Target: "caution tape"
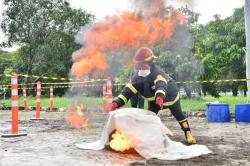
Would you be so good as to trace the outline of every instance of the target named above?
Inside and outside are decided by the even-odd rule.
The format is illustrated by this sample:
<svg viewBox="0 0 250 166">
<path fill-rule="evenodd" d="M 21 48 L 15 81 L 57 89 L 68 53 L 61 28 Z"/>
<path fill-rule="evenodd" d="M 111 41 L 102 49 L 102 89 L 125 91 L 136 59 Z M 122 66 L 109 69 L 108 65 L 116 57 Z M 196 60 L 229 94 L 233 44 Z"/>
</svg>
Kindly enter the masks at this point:
<svg viewBox="0 0 250 166">
<path fill-rule="evenodd" d="M 73 80 L 75 79 L 65 78 L 52 77 L 42 76 L 33 75 L 21 74 L 17 74 L 18 77 L 21 77 L 19 76 L 24 77 L 29 78 L 27 77 L 34 78 L 48 79 L 57 80 Z M 11 74 L 0 74 L 0 76 L 12 77 L 11 76 Z"/>
<path fill-rule="evenodd" d="M 61 86 L 53 86 L 54 89 L 59 88 L 76 88 L 91 87 L 101 87 L 102 85 L 97 84 L 95 85 L 75 85 Z M 19 87 L 18 89 L 20 90 L 25 89 L 29 90 L 36 89 L 38 88 L 36 87 Z M 50 89 L 50 86 L 46 87 L 42 87 L 42 89 Z M 5 90 L 9 90 L 12 88 L 8 87 L 10 88 L 5 88 Z"/>
<path fill-rule="evenodd" d="M 229 79 L 225 80 L 211 80 L 197 81 L 190 81 L 176 82 L 177 84 L 184 83 L 209 83 L 224 82 L 240 82 L 250 80 L 250 79 Z"/>
<path fill-rule="evenodd" d="M 0 74 L 1 77 L 6 76 L 7 77 L 11 77 L 11 75 L 9 74 Z"/>
<path fill-rule="evenodd" d="M 227 80 L 211 80 L 197 81 L 179 81 L 175 82 L 178 84 L 189 83 L 209 83 L 224 82 L 241 82 L 245 81 L 250 80 L 250 79 L 229 79 Z M 113 84 L 113 86 L 123 86 L 127 84 L 125 84 Z"/>
<path fill-rule="evenodd" d="M 85 81 L 73 82 L 61 82 L 57 83 L 59 82 L 55 83 L 41 83 L 44 85 L 56 85 L 71 84 L 83 84 L 87 83 L 96 82 L 107 81 L 107 79 L 93 79 Z"/>
<path fill-rule="evenodd" d="M 93 78 L 93 80 L 78 82 L 68 82 L 50 83 L 42 83 L 42 85 L 53 85 L 53 88 L 63 88 L 80 87 L 100 87 L 104 85 L 102 84 L 97 84 L 83 85 L 87 83 L 96 82 Z M 233 82 L 240 82 L 250 80 L 250 79 L 230 79 L 226 80 L 213 80 L 195 81 L 190 81 L 176 82 L 177 84 L 190 83 L 212 83 Z M 36 85 L 36 83 L 31 83 L 29 84 L 18 84 L 19 88 L 17 89 L 24 89 L 22 88 L 29 89 L 36 89 L 36 87 L 31 87 L 29 88 L 25 86 L 32 85 Z M 0 85 L 0 87 L 8 89 L 10 89 L 11 85 Z M 125 84 L 111 84 L 114 86 L 123 86 L 127 84 Z M 49 86 L 47 87 L 45 86 L 41 88 L 44 89 L 48 89 L 51 87 Z M 96 80 L 98 81 L 103 80 L 105 79 L 99 79 L 100 80 Z M 56 86 L 59 85 L 61 86 Z M 62 86 L 63 85 L 65 86 Z"/>
<path fill-rule="evenodd" d="M 37 79 L 39 78 L 47 80 L 49 79 L 54 80 L 60 80 L 65 81 L 69 80 L 70 81 L 74 81 L 78 80 L 81 81 L 81 79 L 64 78 L 55 77 L 41 76 L 33 75 L 21 74 L 17 74 L 18 77 L 24 77 L 29 78 L 27 77 L 33 78 L 37 78 Z M 98 81 L 105 81 L 108 79 L 92 79 L 89 81 L 92 81 L 93 80 L 97 82 Z M 11 74 L 0 74 L 0 76 L 12 77 L 11 76 Z"/>
<path fill-rule="evenodd" d="M 39 78 L 47 80 L 47 79 L 56 80 L 74 80 L 69 78 L 64 78 L 52 77 L 42 76 L 30 75 L 22 74 L 18 74 L 18 76 L 20 76 L 28 78 L 28 77 L 33 78 Z"/>
<path fill-rule="evenodd" d="M 99 87 L 102 85 L 97 84 L 95 85 L 76 85 L 62 86 L 53 86 L 54 89 L 59 88 L 76 88 L 91 87 Z M 24 88 L 28 90 L 34 89 L 38 89 L 36 87 L 28 88 L 24 87 L 21 87 L 17 89 L 24 89 Z M 49 87 L 42 87 L 42 89 L 50 89 L 50 85 Z"/>
<path fill-rule="evenodd" d="M 77 82 L 62 82 L 48 83 L 42 83 L 42 85 L 61 85 L 76 84 L 83 84 L 97 82 L 105 81 L 108 79 L 90 79 L 92 80 Z M 38 83 L 30 83 L 26 84 L 18 84 L 18 86 L 24 86 L 35 85 Z M 7 87 L 12 86 L 10 84 L 8 85 L 0 85 L 0 86 L 5 87 Z"/>
</svg>

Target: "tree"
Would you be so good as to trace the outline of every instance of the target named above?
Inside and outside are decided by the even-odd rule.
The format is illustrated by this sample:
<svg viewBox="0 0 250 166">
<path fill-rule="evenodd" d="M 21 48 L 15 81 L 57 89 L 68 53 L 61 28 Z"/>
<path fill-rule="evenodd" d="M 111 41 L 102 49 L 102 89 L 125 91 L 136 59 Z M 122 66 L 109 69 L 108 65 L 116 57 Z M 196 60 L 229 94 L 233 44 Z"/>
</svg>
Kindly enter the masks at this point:
<svg viewBox="0 0 250 166">
<path fill-rule="evenodd" d="M 71 55 L 73 51 L 80 47 L 80 46 L 74 43 L 74 36 L 81 26 L 83 26 L 90 22 L 94 17 L 91 15 L 80 9 L 71 9 L 67 0 L 18 0 L 20 1 L 12 0 L 5 0 L 4 3 L 7 8 L 3 14 L 3 20 L 1 24 L 1 28 L 7 37 L 7 41 L 1 44 L 4 46 L 10 46 L 14 44 L 21 46 L 17 63 L 14 68 L 17 72 L 22 73 L 38 75 L 54 76 L 63 77 L 67 77 L 71 63 Z"/>
<path fill-rule="evenodd" d="M 197 42 L 199 46 L 195 48 L 196 52 L 201 55 L 204 68 L 204 72 L 201 76 L 201 79 L 216 79 L 241 78 L 245 78 L 245 67 L 244 52 L 242 48 L 245 46 L 244 18 L 243 15 L 243 8 L 239 8 L 234 11 L 233 15 L 225 19 L 221 19 L 219 15 L 214 16 L 215 20 L 211 21 L 204 27 L 202 31 L 206 33 L 202 35 L 203 39 Z M 213 86 L 214 84 L 207 85 L 203 84 L 203 89 L 206 90 L 216 97 L 220 96 L 219 95 L 216 89 L 220 89 Z M 238 83 L 232 83 L 231 87 L 233 95 L 237 95 L 238 89 Z"/>
<path fill-rule="evenodd" d="M 14 58 L 14 54 L 12 53 L 10 53 L 6 51 L 0 50 L 0 73 L 3 73 L 6 67 L 14 65 L 13 64 Z"/>
<path fill-rule="evenodd" d="M 0 51 L 0 83 L 0 97 L 2 97 L 3 93 L 6 92 L 5 97 L 7 93 L 7 97 L 8 96 L 10 95 L 10 91 L 6 91 L 9 87 L 5 85 L 10 85 L 10 78 L 5 76 L 7 75 L 5 74 L 11 74 L 12 70 L 13 72 L 13 67 L 16 62 L 17 57 L 18 53 L 18 51 L 13 52 L 9 52 L 1 50 Z"/>
</svg>

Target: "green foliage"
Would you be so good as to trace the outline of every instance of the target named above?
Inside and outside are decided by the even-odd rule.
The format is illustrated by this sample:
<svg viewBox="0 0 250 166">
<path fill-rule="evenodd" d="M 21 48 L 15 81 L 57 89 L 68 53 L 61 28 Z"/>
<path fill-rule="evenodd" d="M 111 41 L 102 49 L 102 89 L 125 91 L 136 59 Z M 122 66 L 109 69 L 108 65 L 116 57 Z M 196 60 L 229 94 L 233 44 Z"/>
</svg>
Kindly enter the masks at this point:
<svg viewBox="0 0 250 166">
<path fill-rule="evenodd" d="M 14 66 L 12 65 L 16 63 L 17 55 L 17 51 L 15 52 L 8 52 L 0 50 L 0 73 L 4 73 L 5 69 L 6 68 Z"/>
<path fill-rule="evenodd" d="M 6 97 L 10 96 L 10 91 L 6 90 L 11 87 L 7 85 L 10 85 L 11 84 L 11 80 L 10 78 L 5 76 L 5 74 L 11 74 L 13 72 L 13 68 L 9 66 L 10 67 L 6 67 L 4 70 L 3 74 L 4 74 L 1 79 L 0 84 L 1 85 L 0 88 L 0 93 L 2 94 L 6 93 L 5 94 Z"/>
<path fill-rule="evenodd" d="M 12 0 L 5 0 L 4 3 L 7 7 L 3 14 L 3 20 L 1 24 L 1 27 L 7 38 L 7 41 L 1 45 L 4 46 L 10 46 L 14 44 L 21 46 L 20 50 L 18 53 L 18 60 L 13 69 L 19 73 L 24 73 L 29 75 L 33 75 L 61 77 L 67 77 L 68 75 L 71 64 L 71 58 L 72 52 L 80 47 L 80 46 L 74 43 L 74 36 L 80 28 L 93 20 L 93 16 L 80 9 L 71 9 L 67 0 L 18 0 L 20 1 Z M 24 83 L 29 82 L 25 78 Z M 33 83 L 38 80 L 32 80 Z"/>
<path fill-rule="evenodd" d="M 10 74 L 12 73 L 14 69 L 13 68 L 14 65 L 17 61 L 16 62 L 17 58 L 17 52 L 19 51 L 13 52 L 8 52 L 0 50 L 0 73 L 2 74 L 4 74 L 0 76 L 1 80 L 0 78 L 0 85 L 10 85 L 10 78 L 5 76 L 5 74 Z"/>
<path fill-rule="evenodd" d="M 233 15 L 225 19 L 221 19 L 219 15 L 214 16 L 215 20 L 211 21 L 204 27 L 201 26 L 196 28 L 194 32 L 195 36 L 196 45 L 194 49 L 197 55 L 201 57 L 204 68 L 204 73 L 200 77 L 201 80 L 218 79 L 238 78 L 241 79 L 246 77 L 245 68 L 246 68 L 245 61 L 245 54 L 243 48 L 245 44 L 244 14 L 243 7 L 234 11 Z M 204 90 L 217 97 L 219 96 L 217 90 L 221 88 L 214 87 L 217 85 L 213 84 L 207 85 L 203 84 L 203 90 Z M 235 95 L 237 95 L 238 85 L 245 85 L 241 83 L 239 84 L 232 83 L 228 88 L 233 90 Z"/>
</svg>

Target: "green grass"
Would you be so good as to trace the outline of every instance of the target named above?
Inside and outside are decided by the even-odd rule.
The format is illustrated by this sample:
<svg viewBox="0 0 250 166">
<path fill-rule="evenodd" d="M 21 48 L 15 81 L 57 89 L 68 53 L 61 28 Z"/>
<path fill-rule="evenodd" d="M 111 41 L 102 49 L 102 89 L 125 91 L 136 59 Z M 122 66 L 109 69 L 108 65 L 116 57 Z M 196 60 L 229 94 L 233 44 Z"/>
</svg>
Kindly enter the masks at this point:
<svg viewBox="0 0 250 166">
<path fill-rule="evenodd" d="M 189 99 L 185 97 L 183 97 L 181 98 L 181 102 L 182 110 L 184 111 L 188 111 L 188 112 L 192 111 L 205 110 L 205 106 L 206 102 L 204 99 L 200 98 L 193 98 Z"/>
<path fill-rule="evenodd" d="M 55 108 L 64 107 L 68 107 L 77 102 L 78 103 L 83 103 L 84 105 L 84 107 L 91 108 L 95 108 L 99 106 L 101 106 L 102 100 L 102 98 L 87 97 L 77 98 L 58 97 L 57 97 L 54 97 L 54 106 Z M 27 99 L 28 107 L 30 106 L 35 107 L 36 105 L 36 98 L 34 97 L 28 97 Z M 50 101 L 50 99 L 48 98 L 41 98 L 41 103 L 42 107 L 49 107 Z M 0 104 L 4 104 L 6 106 L 11 106 L 11 104 L 10 100 L 2 100 L 1 99 Z M 19 106 L 23 106 L 23 99 L 22 97 L 18 99 Z"/>
<path fill-rule="evenodd" d="M 219 98 L 215 98 L 211 96 L 200 97 L 196 97 L 189 99 L 185 97 L 181 97 L 181 103 L 183 111 L 190 111 L 205 110 L 206 108 L 206 102 L 213 102 L 217 101 L 221 103 L 225 103 L 229 104 L 230 108 L 230 111 L 233 112 L 235 104 L 245 104 L 247 100 L 247 98 L 242 95 L 237 95 L 239 96 L 235 97 L 231 95 L 221 95 L 221 97 Z M 85 108 L 96 108 L 101 109 L 102 103 L 102 98 L 88 97 L 83 97 L 79 99 L 75 98 L 59 97 L 54 97 L 54 107 L 58 108 L 59 107 L 67 107 L 71 105 L 76 102 L 83 103 Z M 27 98 L 28 106 L 32 106 L 35 107 L 36 105 L 36 101 L 35 97 L 29 97 Z M 42 107 L 49 107 L 49 98 L 42 98 L 41 101 Z M 10 100 L 0 100 L 0 104 L 4 104 L 6 106 L 11 106 L 11 104 Z M 23 106 L 23 98 L 19 98 L 19 106 Z M 131 103 L 127 103 L 125 107 L 129 107 Z M 147 103 L 145 103 L 145 108 L 147 108 Z"/>
<path fill-rule="evenodd" d="M 247 101 L 247 97 L 246 97 L 242 95 L 235 96 L 229 95 L 221 94 L 221 97 L 217 98 L 213 97 L 209 95 L 208 96 L 204 96 L 201 98 L 185 99 L 185 98 L 181 100 L 181 103 L 184 111 L 190 111 L 201 110 L 205 110 L 206 108 L 206 102 L 216 102 L 229 104 L 230 111 L 233 112 L 234 112 L 234 108 L 235 104 L 245 104 Z"/>
</svg>

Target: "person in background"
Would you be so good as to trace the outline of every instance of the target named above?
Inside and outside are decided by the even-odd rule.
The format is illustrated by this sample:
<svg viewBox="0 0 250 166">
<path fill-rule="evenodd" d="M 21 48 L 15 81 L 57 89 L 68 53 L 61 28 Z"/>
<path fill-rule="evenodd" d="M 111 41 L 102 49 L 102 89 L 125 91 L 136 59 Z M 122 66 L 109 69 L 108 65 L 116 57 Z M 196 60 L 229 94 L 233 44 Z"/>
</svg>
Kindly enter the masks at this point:
<svg viewBox="0 0 250 166">
<path fill-rule="evenodd" d="M 136 53 L 134 58 L 135 68 L 137 70 L 130 82 L 123 89 L 120 95 L 113 100 L 112 105 L 112 110 L 116 109 L 123 106 L 130 98 L 139 92 L 144 98 L 148 100 L 148 110 L 149 110 L 157 114 L 160 110 L 164 109 L 169 108 L 171 112 L 175 118 L 179 123 L 185 135 L 188 144 L 196 144 L 196 141 L 191 132 L 188 121 L 183 113 L 181 108 L 179 95 L 177 86 L 175 81 L 171 77 L 158 67 L 154 64 L 153 60 L 155 57 L 151 49 L 146 47 L 141 47 Z"/>
</svg>

